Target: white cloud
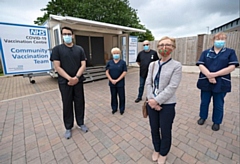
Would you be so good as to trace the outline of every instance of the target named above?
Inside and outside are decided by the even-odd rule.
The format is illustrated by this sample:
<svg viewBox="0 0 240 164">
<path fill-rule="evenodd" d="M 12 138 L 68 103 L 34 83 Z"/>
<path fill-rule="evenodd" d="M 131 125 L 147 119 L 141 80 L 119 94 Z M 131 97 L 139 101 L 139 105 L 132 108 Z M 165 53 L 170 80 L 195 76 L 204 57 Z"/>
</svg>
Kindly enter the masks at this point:
<svg viewBox="0 0 240 164">
<path fill-rule="evenodd" d="M 141 1 L 133 0 L 129 0 L 132 7 L 138 9 L 138 15 L 142 23 L 150 30 L 151 30 L 156 40 L 164 36 L 180 37 L 189 36 L 195 36 L 199 34 L 205 33 L 209 32 L 207 27 L 209 27 L 209 31 L 214 28 L 228 22 L 233 20 L 239 17 L 239 0 L 190 0 L 167 0 L 169 1 L 161 0 Z"/>
</svg>

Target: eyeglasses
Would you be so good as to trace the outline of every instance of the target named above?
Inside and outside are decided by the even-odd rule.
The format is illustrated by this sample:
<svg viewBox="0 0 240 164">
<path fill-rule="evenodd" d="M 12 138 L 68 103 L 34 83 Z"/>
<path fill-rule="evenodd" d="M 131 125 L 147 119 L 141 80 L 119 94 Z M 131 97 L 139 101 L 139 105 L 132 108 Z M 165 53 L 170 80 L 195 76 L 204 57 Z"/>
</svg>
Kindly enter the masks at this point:
<svg viewBox="0 0 240 164">
<path fill-rule="evenodd" d="M 157 46 L 157 47 L 161 47 L 161 48 L 165 46 L 166 47 L 172 47 L 174 45 L 170 44 L 164 44 L 166 45 L 162 44 Z"/>
<path fill-rule="evenodd" d="M 143 44 L 143 46 L 148 46 L 150 44 Z"/>
<path fill-rule="evenodd" d="M 73 34 L 69 33 L 62 33 L 62 35 L 66 35 L 71 36 Z"/>
</svg>

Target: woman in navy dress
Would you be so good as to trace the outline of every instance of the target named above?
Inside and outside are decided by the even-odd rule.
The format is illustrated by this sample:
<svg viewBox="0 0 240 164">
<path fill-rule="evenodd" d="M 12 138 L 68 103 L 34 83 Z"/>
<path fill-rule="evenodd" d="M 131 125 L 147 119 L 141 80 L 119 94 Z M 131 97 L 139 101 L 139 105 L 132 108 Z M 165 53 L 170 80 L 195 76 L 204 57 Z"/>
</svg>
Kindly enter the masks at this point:
<svg viewBox="0 0 240 164">
<path fill-rule="evenodd" d="M 111 102 L 112 114 L 116 113 L 118 110 L 118 96 L 119 98 L 119 107 L 121 116 L 124 112 L 125 108 L 125 80 L 124 78 L 127 72 L 127 69 L 126 62 L 121 59 L 120 58 L 121 54 L 121 50 L 119 48 L 115 47 L 116 48 L 112 48 L 111 52 L 113 59 L 108 62 L 106 66 L 106 76 L 108 77 L 109 81 L 110 90 L 111 94 Z"/>
<path fill-rule="evenodd" d="M 197 83 L 197 87 L 201 90 L 201 94 L 200 113 L 199 112 L 200 119 L 196 122 L 200 125 L 203 125 L 208 116 L 209 105 L 212 97 L 213 97 L 213 108 L 212 119 L 213 123 L 212 128 L 213 131 L 218 131 L 222 122 L 224 113 L 224 98 L 227 93 L 231 91 L 231 77 L 230 73 L 237 67 L 240 66 L 236 55 L 235 50 L 225 47 L 225 44 L 227 37 L 226 33 L 221 32 L 214 35 L 213 39 L 214 43 L 213 42 L 213 47 L 202 52 L 200 58 L 195 65 L 199 66 L 200 71 L 199 78 Z"/>
</svg>

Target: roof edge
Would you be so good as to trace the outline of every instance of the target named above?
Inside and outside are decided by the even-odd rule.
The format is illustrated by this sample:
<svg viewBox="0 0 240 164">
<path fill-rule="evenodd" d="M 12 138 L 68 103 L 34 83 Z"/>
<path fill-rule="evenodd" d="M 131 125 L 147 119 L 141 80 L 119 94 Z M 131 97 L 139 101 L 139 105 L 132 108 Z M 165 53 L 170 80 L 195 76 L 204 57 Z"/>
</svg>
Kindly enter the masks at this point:
<svg viewBox="0 0 240 164">
<path fill-rule="evenodd" d="M 88 25 L 92 25 L 105 27 L 112 28 L 121 29 L 122 31 L 133 32 L 138 32 L 145 33 L 146 31 L 147 30 L 140 29 L 124 26 L 118 25 L 102 22 L 90 20 L 79 18 L 67 16 L 65 16 L 51 15 L 53 14 L 49 15 L 49 20 L 54 19 L 54 20 L 63 21 L 75 21 L 79 23 L 83 23 Z"/>
</svg>

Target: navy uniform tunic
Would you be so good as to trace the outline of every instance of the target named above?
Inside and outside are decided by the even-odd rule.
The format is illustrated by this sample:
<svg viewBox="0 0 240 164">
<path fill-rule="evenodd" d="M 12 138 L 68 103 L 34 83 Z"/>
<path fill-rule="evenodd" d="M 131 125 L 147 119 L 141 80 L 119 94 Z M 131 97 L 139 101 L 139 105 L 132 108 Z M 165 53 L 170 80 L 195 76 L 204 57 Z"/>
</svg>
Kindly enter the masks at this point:
<svg viewBox="0 0 240 164">
<path fill-rule="evenodd" d="M 216 72 L 229 66 L 230 65 L 234 65 L 238 68 L 239 64 L 235 51 L 235 50 L 228 48 L 222 48 L 220 52 L 216 54 L 213 48 L 213 47 L 210 49 L 206 49 L 208 50 L 203 51 L 199 59 L 196 64 L 198 66 L 202 64 L 203 65 L 211 72 Z M 231 92 L 231 78 L 230 73 L 226 75 L 222 76 L 219 76 L 215 78 L 217 82 L 218 83 L 214 84 L 210 83 L 208 79 L 204 74 L 200 72 L 199 77 L 197 84 L 198 88 L 204 91 L 211 91 L 216 93 L 227 92 Z"/>
</svg>

